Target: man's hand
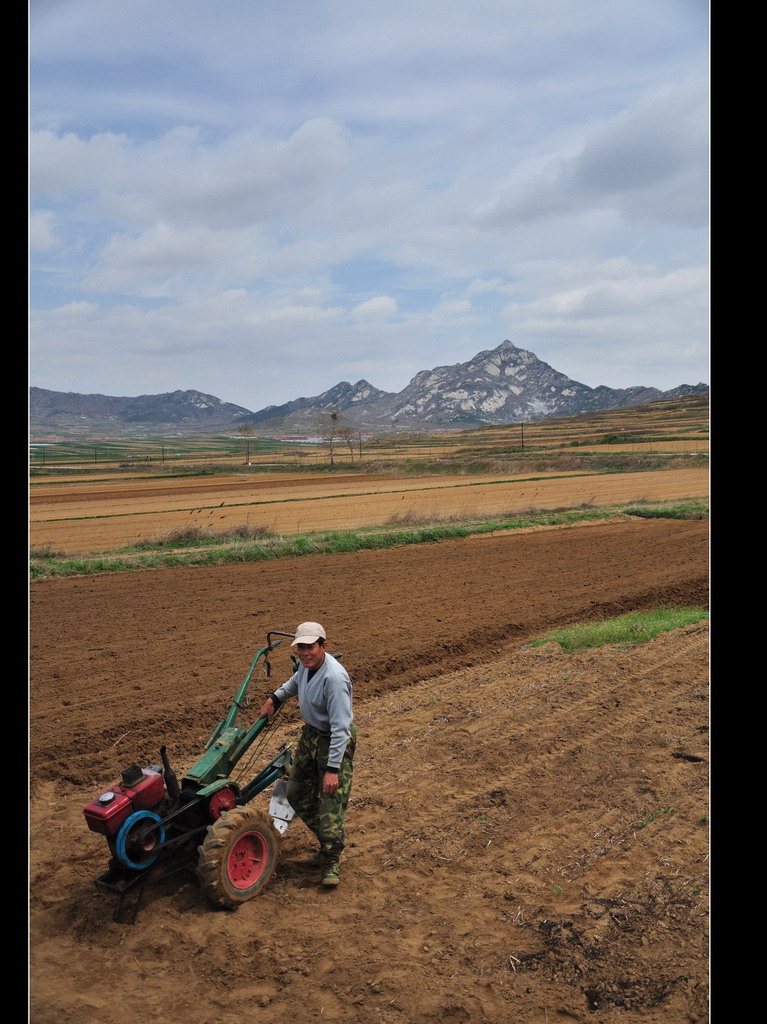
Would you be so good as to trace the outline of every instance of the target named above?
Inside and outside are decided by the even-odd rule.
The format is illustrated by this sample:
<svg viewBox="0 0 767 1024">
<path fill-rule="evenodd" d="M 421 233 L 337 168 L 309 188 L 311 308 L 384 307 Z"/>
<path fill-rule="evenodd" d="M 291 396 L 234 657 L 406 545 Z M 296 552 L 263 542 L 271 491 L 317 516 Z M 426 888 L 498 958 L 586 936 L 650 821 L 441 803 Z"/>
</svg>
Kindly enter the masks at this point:
<svg viewBox="0 0 767 1024">
<path fill-rule="evenodd" d="M 322 791 L 323 795 L 332 795 L 337 791 L 339 784 L 338 773 L 326 772 L 323 777 L 322 784 Z"/>
<path fill-rule="evenodd" d="M 270 722 L 271 722 L 276 710 L 274 702 L 270 696 L 262 706 L 259 713 L 259 717 L 267 717 Z"/>
</svg>

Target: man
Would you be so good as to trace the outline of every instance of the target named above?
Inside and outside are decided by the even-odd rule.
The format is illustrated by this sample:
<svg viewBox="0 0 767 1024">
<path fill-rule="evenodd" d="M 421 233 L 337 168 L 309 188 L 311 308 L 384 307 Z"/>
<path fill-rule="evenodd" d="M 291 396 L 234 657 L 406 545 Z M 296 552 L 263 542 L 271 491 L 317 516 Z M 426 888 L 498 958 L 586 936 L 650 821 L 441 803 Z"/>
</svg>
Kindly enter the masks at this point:
<svg viewBox="0 0 767 1024">
<path fill-rule="evenodd" d="M 304 723 L 293 759 L 286 797 L 290 804 L 319 841 L 320 847 L 309 862 L 321 868 L 321 884 L 330 887 L 338 886 L 340 857 L 345 845 L 344 821 L 352 783 L 353 762 L 357 730 L 353 723 L 351 681 L 344 667 L 327 652 L 325 628 L 318 622 L 305 622 L 298 625 L 292 645 L 301 664 L 300 668 L 264 702 L 259 714 L 270 719 L 285 700 L 296 694 Z"/>
</svg>

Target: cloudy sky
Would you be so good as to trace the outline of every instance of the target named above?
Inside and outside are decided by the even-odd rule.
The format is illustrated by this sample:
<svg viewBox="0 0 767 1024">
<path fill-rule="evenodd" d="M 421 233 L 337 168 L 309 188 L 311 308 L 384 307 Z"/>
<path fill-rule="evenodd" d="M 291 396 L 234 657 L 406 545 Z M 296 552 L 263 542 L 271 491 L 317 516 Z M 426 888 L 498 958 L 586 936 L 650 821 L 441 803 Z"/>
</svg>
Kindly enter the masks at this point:
<svg viewBox="0 0 767 1024">
<path fill-rule="evenodd" d="M 254 410 L 364 378 L 383 390 L 400 391 L 419 370 L 461 362 L 508 339 L 586 385 L 671 387 L 709 381 L 708 308 L 708 5 L 706 0 L 146 0 L 31 0 L 29 62 L 30 147 L 30 384 L 48 389 L 123 396 L 195 389 Z"/>
</svg>

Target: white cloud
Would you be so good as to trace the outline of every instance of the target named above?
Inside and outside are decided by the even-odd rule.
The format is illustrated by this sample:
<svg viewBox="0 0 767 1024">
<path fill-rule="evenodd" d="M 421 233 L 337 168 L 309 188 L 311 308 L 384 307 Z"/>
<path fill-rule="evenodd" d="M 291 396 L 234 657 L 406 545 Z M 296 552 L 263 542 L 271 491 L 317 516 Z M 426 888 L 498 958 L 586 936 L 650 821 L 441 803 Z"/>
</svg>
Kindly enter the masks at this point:
<svg viewBox="0 0 767 1024">
<path fill-rule="evenodd" d="M 589 285 L 558 294 L 533 304 L 528 308 L 537 309 L 573 321 L 603 317 L 634 318 L 638 310 L 644 313 L 653 308 L 677 309 L 681 303 L 705 311 L 707 295 L 707 273 L 699 269 L 686 268 L 666 275 L 657 273 L 650 277 L 640 271 L 635 276 L 618 281 L 600 278 Z"/>
<path fill-rule="evenodd" d="M 45 252 L 58 248 L 60 243 L 56 236 L 56 217 L 51 211 L 35 211 L 30 214 L 29 223 L 29 244 L 31 252 Z"/>
<path fill-rule="evenodd" d="M 463 314 L 471 311 L 472 307 L 471 300 L 464 298 L 446 300 L 440 303 L 436 308 L 436 312 L 451 316 Z"/>
<path fill-rule="evenodd" d="M 469 359 L 507 337 L 578 380 L 628 387 L 634 366 L 659 388 L 702 378 L 706 372 L 707 30 L 705 5 L 683 0 L 582 0 L 514 0 L 393 0 L 384 7 L 327 0 L 235 0 L 213 7 L 205 0 L 105 4 L 96 0 L 37 0 L 30 10 L 32 252 L 32 380 L 50 389 L 110 393 L 116 388 L 168 391 L 189 386 L 254 409 L 263 390 L 270 403 L 321 392 L 341 380 L 364 377 L 385 390 L 400 390 L 417 370 Z M 670 366 L 667 351 L 689 361 Z"/>
<path fill-rule="evenodd" d="M 126 136 L 107 132 L 95 133 L 85 140 L 72 132 L 60 133 L 50 128 L 30 132 L 29 156 L 30 166 L 30 184 L 33 194 L 47 198 L 59 199 L 72 195 L 84 195 L 106 182 L 119 182 L 125 178 L 124 168 L 131 158 L 131 146 Z"/>
<path fill-rule="evenodd" d="M 203 141 L 197 129 L 176 128 L 154 140 L 137 142 L 109 133 L 98 133 L 86 139 L 67 133 L 60 136 L 49 129 L 31 132 L 32 187 L 36 194 L 55 199 L 71 198 L 118 223 L 147 226 L 160 219 L 179 226 L 204 225 L 210 228 L 234 229 L 291 214 L 315 200 L 344 164 L 344 129 L 328 118 L 317 118 L 303 124 L 283 140 L 266 140 L 247 130 L 213 141 Z"/>
<path fill-rule="evenodd" d="M 160 223 L 135 238 L 125 235 L 114 235 L 102 250 L 97 265 L 83 278 L 83 288 L 100 293 L 120 293 L 145 296 L 171 296 L 192 291 L 200 273 L 190 277 L 190 273 L 202 270 L 212 277 L 219 258 L 232 262 L 232 247 L 242 252 L 245 240 L 198 227 L 178 229 L 164 223 Z"/>
<path fill-rule="evenodd" d="M 537 299 L 507 305 L 503 311 L 511 338 L 522 347 L 530 349 L 556 369 L 591 386 L 628 387 L 641 384 L 668 389 L 683 383 L 694 384 L 707 379 L 708 353 L 708 274 L 705 267 L 689 267 L 665 273 L 655 266 L 634 264 L 623 259 L 558 268 L 560 272 L 549 282 L 550 292 Z M 542 291 L 542 285 L 526 284 L 529 293 Z M 538 277 L 542 268 L 534 267 L 531 276 Z"/>
<path fill-rule="evenodd" d="M 708 208 L 708 113 L 706 84 L 700 77 L 664 91 L 654 90 L 643 96 L 631 110 L 624 110 L 587 137 L 576 154 L 563 152 L 537 169 L 521 169 L 513 181 L 502 186 L 493 199 L 478 206 L 477 221 L 481 226 L 504 230 L 541 219 L 580 214 L 592 209 L 615 210 L 628 221 L 641 220 L 659 224 L 679 224 L 697 229 L 706 225 Z"/>
<path fill-rule="evenodd" d="M 64 318 L 68 320 L 82 320 L 87 319 L 98 313 L 99 308 L 96 303 L 80 301 L 68 303 L 50 312 L 54 318 Z"/>
<path fill-rule="evenodd" d="M 391 316 L 397 312 L 397 301 L 389 296 L 376 296 L 357 305 L 350 312 L 350 316 L 354 319 L 385 319 Z"/>
</svg>

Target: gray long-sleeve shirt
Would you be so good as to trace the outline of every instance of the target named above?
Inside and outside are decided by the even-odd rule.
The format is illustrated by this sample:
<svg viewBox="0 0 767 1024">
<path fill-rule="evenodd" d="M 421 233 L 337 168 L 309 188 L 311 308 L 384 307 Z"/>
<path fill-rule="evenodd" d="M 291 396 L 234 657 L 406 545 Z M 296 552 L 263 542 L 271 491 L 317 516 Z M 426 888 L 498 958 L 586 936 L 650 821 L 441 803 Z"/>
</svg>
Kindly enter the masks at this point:
<svg viewBox="0 0 767 1024">
<path fill-rule="evenodd" d="M 274 692 L 280 702 L 297 694 L 301 716 L 306 723 L 321 732 L 329 733 L 331 737 L 328 760 L 328 768 L 339 768 L 350 736 L 350 727 L 353 721 L 352 702 L 352 685 L 348 674 L 343 666 L 334 658 L 326 653 L 323 663 L 310 679 L 307 667 L 301 666 L 292 677 Z"/>
</svg>

